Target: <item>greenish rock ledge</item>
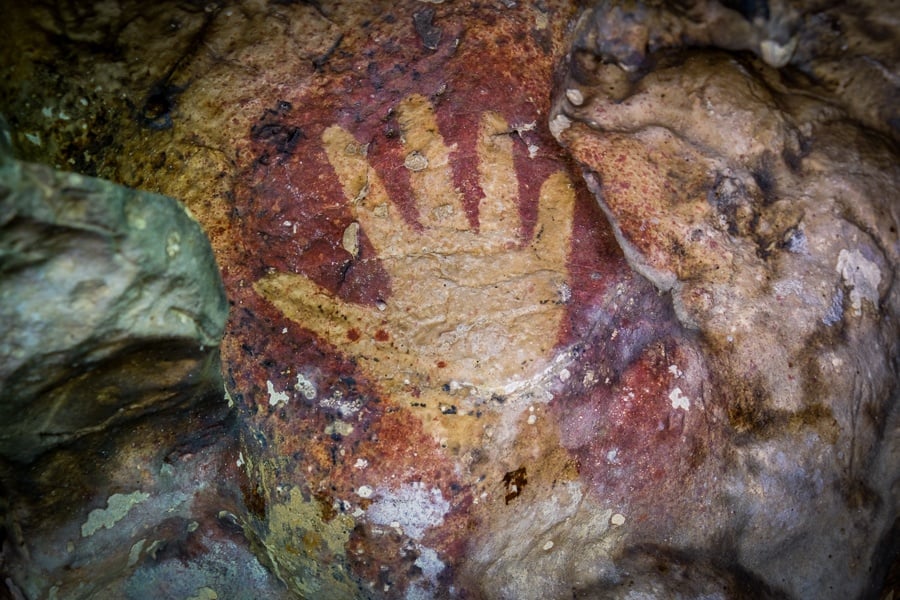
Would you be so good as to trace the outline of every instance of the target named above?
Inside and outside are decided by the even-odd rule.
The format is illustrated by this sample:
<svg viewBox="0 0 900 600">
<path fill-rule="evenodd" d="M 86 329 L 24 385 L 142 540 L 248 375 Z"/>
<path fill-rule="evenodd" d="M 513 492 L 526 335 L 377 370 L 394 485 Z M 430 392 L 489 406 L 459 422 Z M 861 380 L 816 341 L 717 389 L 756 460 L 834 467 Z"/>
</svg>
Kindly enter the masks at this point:
<svg viewBox="0 0 900 600">
<path fill-rule="evenodd" d="M 223 333 L 228 310 L 223 285 L 207 238 L 199 225 L 175 199 L 134 190 L 105 181 L 13 159 L 6 150 L 0 170 L 0 455 L 18 461 L 27 461 L 58 444 L 184 400 L 186 388 L 203 383 L 219 388 L 218 360 L 208 361 Z M 174 360 L 183 366 L 179 369 L 160 369 Z M 115 376 L 126 365 L 127 378 Z M 183 361 L 197 361 L 191 368 Z M 172 376 L 182 372 L 187 379 Z"/>
</svg>

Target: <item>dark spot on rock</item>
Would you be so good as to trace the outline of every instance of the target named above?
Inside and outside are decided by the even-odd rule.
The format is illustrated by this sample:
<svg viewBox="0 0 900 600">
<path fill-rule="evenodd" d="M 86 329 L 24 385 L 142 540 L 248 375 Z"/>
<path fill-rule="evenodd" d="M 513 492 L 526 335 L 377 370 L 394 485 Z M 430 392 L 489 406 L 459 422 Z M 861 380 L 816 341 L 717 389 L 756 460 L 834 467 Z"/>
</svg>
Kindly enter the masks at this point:
<svg viewBox="0 0 900 600">
<path fill-rule="evenodd" d="M 252 515 L 260 519 L 264 519 L 266 512 L 266 504 L 264 496 L 259 485 L 252 482 L 246 477 L 241 476 L 239 483 L 245 505 Z"/>
<path fill-rule="evenodd" d="M 347 332 L 347 338 L 351 341 L 358 341 L 360 338 L 360 333 L 357 329 L 353 328 Z"/>
<path fill-rule="evenodd" d="M 318 502 L 321 516 L 323 521 L 327 523 L 333 520 L 336 515 L 337 517 L 337 510 L 335 509 L 333 499 L 328 495 L 324 493 L 315 494 L 315 498 Z"/>
<path fill-rule="evenodd" d="M 757 257 L 763 260 L 766 260 L 772 256 L 773 247 L 770 246 L 757 240 L 757 247 L 755 253 Z"/>
<path fill-rule="evenodd" d="M 723 0 L 722 4 L 732 9 L 737 11 L 748 21 L 752 22 L 757 19 L 769 20 L 769 6 L 767 0 Z"/>
<path fill-rule="evenodd" d="M 508 505 L 511 500 L 519 496 L 528 482 L 526 468 L 523 466 L 513 471 L 507 472 L 503 477 L 502 482 L 506 488 L 505 503 Z"/>
<path fill-rule="evenodd" d="M 413 21 L 415 29 L 425 47 L 431 50 L 436 50 L 440 42 L 442 35 L 442 31 L 433 25 L 435 11 L 431 6 L 418 11 L 413 14 Z"/>
<path fill-rule="evenodd" d="M 887 122 L 890 128 L 896 137 L 900 132 L 900 117 L 890 117 Z"/>
<path fill-rule="evenodd" d="M 802 167 L 802 159 L 809 155 L 811 148 L 811 140 L 805 136 L 799 136 L 795 144 L 786 144 L 781 154 L 784 162 L 793 174 L 799 174 Z"/>
<path fill-rule="evenodd" d="M 800 252 L 806 243 L 806 236 L 802 229 L 800 229 L 798 225 L 788 229 L 777 244 L 778 249 L 785 250 L 792 252 Z"/>
<path fill-rule="evenodd" d="M 734 396 L 728 406 L 727 412 L 730 425 L 737 433 L 748 433 L 761 434 L 766 433 L 773 423 L 773 415 L 767 406 L 769 397 L 762 382 L 754 380 L 741 379 L 733 382 Z"/>
<path fill-rule="evenodd" d="M 890 26 L 868 18 L 861 18 L 857 22 L 862 31 L 873 40 L 881 42 L 893 42 L 895 34 L 895 30 Z"/>
<path fill-rule="evenodd" d="M 302 130 L 298 127 L 288 126 L 278 123 L 262 123 L 251 127 L 251 135 L 252 139 L 269 143 L 275 148 L 277 154 L 289 156 L 294 150 L 297 144 L 304 136 Z"/>
<path fill-rule="evenodd" d="M 707 201 L 724 217 L 729 235 L 735 236 L 741 233 L 743 228 L 739 226 L 751 210 L 749 205 L 747 191 L 743 182 L 739 179 L 718 173 L 713 184 L 707 194 Z"/>
<path fill-rule="evenodd" d="M 339 34 L 331 46 L 321 55 L 314 58 L 312 62 L 313 66 L 316 71 L 321 71 L 323 68 L 335 53 L 343 40 L 343 34 Z"/>
<path fill-rule="evenodd" d="M 153 85 L 144 100 L 137 116 L 139 122 L 144 126 L 153 130 L 165 130 L 172 127 L 172 113 L 176 105 L 177 96 L 181 94 L 185 88 L 176 86 L 163 81 Z"/>
<path fill-rule="evenodd" d="M 251 126 L 251 139 L 262 144 L 266 147 L 257 159 L 260 164 L 266 165 L 270 163 L 273 153 L 280 162 L 293 154 L 300 141 L 306 137 L 301 128 L 286 122 L 284 117 L 292 111 L 292 104 L 284 100 L 279 100 L 274 109 L 267 109 L 256 124 Z"/>
<path fill-rule="evenodd" d="M 776 200 L 777 186 L 777 182 L 773 167 L 774 162 L 771 153 L 766 152 L 761 159 L 759 165 L 752 170 L 752 175 L 761 193 L 765 205 L 769 205 Z"/>
<path fill-rule="evenodd" d="M 553 41 L 549 29 L 532 29 L 531 32 L 532 39 L 545 55 L 549 55 L 553 50 Z"/>
<path fill-rule="evenodd" d="M 375 332 L 374 339 L 380 342 L 385 342 L 389 341 L 390 337 L 386 331 L 380 329 Z"/>
<path fill-rule="evenodd" d="M 243 528 L 240 521 L 236 515 L 229 511 L 221 511 L 217 517 L 219 524 L 224 531 L 231 535 L 243 535 Z"/>
<path fill-rule="evenodd" d="M 830 407 L 824 405 L 820 402 L 816 402 L 806 406 L 799 410 L 790 414 L 788 418 L 788 428 L 791 432 L 795 433 L 807 428 L 814 428 L 825 439 L 832 443 L 836 443 L 838 438 L 839 430 L 838 424 Z"/>
<path fill-rule="evenodd" d="M 384 85 L 384 79 L 379 71 L 378 64 L 374 61 L 367 64 L 367 73 L 370 81 L 374 89 L 377 91 L 382 89 Z"/>
</svg>

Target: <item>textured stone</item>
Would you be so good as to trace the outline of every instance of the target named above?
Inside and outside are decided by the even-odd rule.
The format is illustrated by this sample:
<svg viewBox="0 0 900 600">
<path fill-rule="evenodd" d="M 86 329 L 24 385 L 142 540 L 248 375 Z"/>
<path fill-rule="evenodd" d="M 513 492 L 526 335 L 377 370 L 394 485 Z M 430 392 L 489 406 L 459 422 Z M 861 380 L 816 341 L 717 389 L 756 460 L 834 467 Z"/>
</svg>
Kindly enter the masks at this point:
<svg viewBox="0 0 900 600">
<path fill-rule="evenodd" d="M 583 57 L 588 64 L 598 59 L 607 64 L 617 65 L 622 71 L 635 74 L 648 68 L 668 51 L 691 47 L 753 52 L 773 68 L 789 66 L 793 77 L 832 104 L 840 105 L 850 116 L 868 127 L 897 138 L 900 133 L 900 114 L 896 100 L 900 87 L 896 75 L 900 54 L 896 41 L 897 7 L 861 0 L 831 4 L 807 0 L 747 0 L 743 1 L 695 0 L 681 3 L 676 10 L 665 2 L 628 0 L 601 0 L 589 3 L 579 17 L 579 34 L 572 41 L 573 55 L 585 50 Z M 621 81 L 621 77 L 605 82 L 616 87 Z"/>
<path fill-rule="evenodd" d="M 209 471 L 251 547 L 294 598 L 833 597 L 876 594 L 890 556 L 896 505 L 896 386 L 885 370 L 896 367 L 895 245 L 892 204 L 876 217 L 834 213 L 874 203 L 800 198 L 798 215 L 782 192 L 815 193 L 803 170 L 861 121 L 890 136 L 891 77 L 866 78 L 871 105 L 855 104 L 842 74 L 815 92 L 838 99 L 823 111 L 847 119 L 804 155 L 803 137 L 784 135 L 815 101 L 781 90 L 776 73 L 744 53 L 758 52 L 787 75 L 818 74 L 809 44 L 832 22 L 861 34 L 876 29 L 839 11 L 759 2 L 717 3 L 601 3 L 579 19 L 572 2 L 307 3 L 246 1 L 205 5 L 117 3 L 15 10 L 1 26 L 21 37 L 22 53 L 0 56 L 23 83 L 0 91 L 15 120 L 19 152 L 183 199 L 209 234 L 233 308 L 221 350 L 227 385 L 237 408 L 240 449 L 222 448 L 223 466 Z M 817 181 L 863 197 L 897 179 L 891 145 L 865 134 L 853 138 L 851 163 L 824 162 Z M 675 91 L 705 82 L 739 92 L 713 124 L 703 104 Z M 864 35 L 843 56 L 872 56 L 871 73 L 892 64 L 891 47 Z M 140 489 L 131 486 L 107 492 L 83 508 L 76 530 L 98 509 L 97 518 Z M 689 140 L 642 137 L 626 127 L 636 118 L 656 119 Z M 137 549 L 139 571 L 187 584 L 173 565 Z M 679 57 L 683 45 L 720 46 L 734 53 Z M 212 552 L 185 553 L 201 571 L 217 563 Z M 710 305 L 683 292 L 706 281 Z M 840 377 L 851 365 L 869 368 L 873 377 Z M 128 455 L 121 464 L 157 464 L 147 455 Z M 603 108 L 625 128 L 611 137 Z M 768 147 L 774 156 L 757 164 L 732 155 L 762 156 Z M 131 594 L 157 581 L 131 577 Z M 699 251 L 695 244 L 715 236 L 716 251 Z M 622 146 L 622 163 L 598 152 Z M 703 170 L 714 150 L 720 170 Z M 827 42 L 818 55 L 842 58 Z M 646 78 L 650 97 L 631 89 Z M 194 597 L 210 593 L 192 579 Z M 706 238 L 691 241 L 698 221 Z M 676 93 L 671 104 L 651 95 Z M 817 298 L 820 282 L 834 294 Z M 833 229 L 841 218 L 858 226 Z"/>
<path fill-rule="evenodd" d="M 207 239 L 199 225 L 171 198 L 125 188 L 109 182 L 14 160 L 4 142 L 0 177 L 0 458 L 3 598 L 111 598 L 188 597 L 206 589 L 233 598 L 279 597 L 281 590 L 248 549 L 233 516 L 242 511 L 234 475 L 235 441 L 233 414 L 225 403 L 218 348 L 227 313 L 223 286 Z"/>
<path fill-rule="evenodd" d="M 155 411 L 180 398 L 183 378 L 216 379 L 215 362 L 206 357 L 218 347 L 227 312 L 223 286 L 204 232 L 176 201 L 158 195 L 142 193 L 89 177 L 57 172 L 50 168 L 7 159 L 0 172 L 0 324 L 0 424 L 0 455 L 17 460 L 28 460 L 51 447 Z M 127 364 L 132 369 L 127 378 L 114 373 Z"/>
<path fill-rule="evenodd" d="M 900 178 L 895 144 L 852 117 L 866 112 L 865 101 L 847 111 L 821 99 L 814 86 L 791 70 L 779 72 L 751 57 L 688 49 L 653 52 L 612 31 L 602 14 L 583 17 L 553 114 L 557 135 L 581 164 L 586 181 L 607 215 L 632 266 L 671 298 L 681 324 L 699 335 L 712 401 L 726 413 L 720 476 L 708 491 L 711 503 L 727 506 L 730 517 L 717 516 L 719 550 L 734 557 L 738 565 L 791 597 L 864 597 L 872 573 L 884 570 L 883 549 L 896 543 L 898 497 L 897 422 L 900 295 L 895 280 L 900 249 L 897 183 Z M 629 17 L 654 35 L 667 35 L 658 14 L 637 11 Z M 712 542 L 707 531 L 685 540 L 694 551 Z M 626 69 L 608 56 L 609 48 L 638 60 Z M 890 122 L 877 128 L 891 132 Z"/>
</svg>

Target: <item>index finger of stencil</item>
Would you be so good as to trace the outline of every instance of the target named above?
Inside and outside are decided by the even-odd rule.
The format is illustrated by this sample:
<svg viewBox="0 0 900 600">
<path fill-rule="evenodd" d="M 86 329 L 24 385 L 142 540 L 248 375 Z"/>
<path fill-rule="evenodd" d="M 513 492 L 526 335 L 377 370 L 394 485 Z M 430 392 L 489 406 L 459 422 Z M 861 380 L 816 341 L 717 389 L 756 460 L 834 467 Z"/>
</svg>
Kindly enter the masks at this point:
<svg viewBox="0 0 900 600">
<path fill-rule="evenodd" d="M 530 246 L 539 259 L 550 266 L 561 268 L 565 267 L 571 242 L 574 213 L 575 191 L 570 178 L 562 171 L 558 171 L 549 177 L 541 187 L 537 221 Z"/>
<path fill-rule="evenodd" d="M 430 229 L 463 231 L 469 229 L 469 223 L 463 207 L 461 194 L 456 190 L 451 176 L 450 159 L 451 148 L 448 148 L 440 132 L 431 102 L 423 96 L 415 94 L 403 99 L 398 108 L 398 119 L 403 133 L 406 156 L 403 167 L 409 170 L 410 183 L 415 195 L 421 224 Z"/>
<path fill-rule="evenodd" d="M 511 131 L 505 119 L 498 113 L 486 112 L 481 121 L 478 141 L 479 173 L 484 196 L 479 206 L 480 232 L 484 235 L 489 235 L 501 242 L 516 242 L 519 238 L 521 221 L 517 201 L 519 194 L 519 182 L 515 172 Z"/>
<path fill-rule="evenodd" d="M 413 230 L 406 222 L 400 212 L 388 196 L 383 184 L 367 161 L 367 145 L 360 144 L 350 133 L 335 124 L 324 131 L 322 140 L 329 162 L 337 175 L 352 212 L 375 249 L 379 257 L 407 255 L 410 251 L 409 243 L 415 238 Z"/>
</svg>

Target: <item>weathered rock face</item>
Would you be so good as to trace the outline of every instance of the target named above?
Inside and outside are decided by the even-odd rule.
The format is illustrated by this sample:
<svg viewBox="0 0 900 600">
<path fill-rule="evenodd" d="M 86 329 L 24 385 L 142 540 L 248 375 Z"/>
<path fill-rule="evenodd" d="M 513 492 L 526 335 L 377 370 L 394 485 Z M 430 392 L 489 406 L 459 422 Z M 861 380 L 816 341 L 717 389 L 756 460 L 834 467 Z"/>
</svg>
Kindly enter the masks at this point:
<svg viewBox="0 0 900 600">
<path fill-rule="evenodd" d="M 727 415 L 725 454 L 714 458 L 724 469 L 710 495 L 730 507 L 731 519 L 717 519 L 726 550 L 743 566 L 795 597 L 826 595 L 854 597 L 863 593 L 869 571 L 878 567 L 877 551 L 896 537 L 896 418 L 900 296 L 895 283 L 900 215 L 896 184 L 900 177 L 895 144 L 849 116 L 864 113 L 874 122 L 888 107 L 871 110 L 866 101 L 844 109 L 822 99 L 824 92 L 791 69 L 779 73 L 756 58 L 697 49 L 667 49 L 657 12 L 639 11 L 584 14 L 555 105 L 551 126 L 582 166 L 584 177 L 613 226 L 631 265 L 671 297 L 681 324 L 698 333 L 711 387 L 708 398 Z M 643 28 L 645 37 L 636 41 L 623 33 Z M 629 22 L 632 27 L 617 31 L 614 22 Z M 892 131 L 890 118 L 877 129 Z"/>
<path fill-rule="evenodd" d="M 215 474 L 225 474 L 235 453 L 234 422 L 224 401 L 218 348 L 228 313 L 224 290 L 207 238 L 198 224 L 173 199 L 38 165 L 20 162 L 5 154 L 0 169 L 0 469 L 2 480 L 4 597 L 157 597 L 170 594 L 187 597 L 210 585 L 235 597 L 257 597 L 247 586 L 262 590 L 273 586 L 272 578 L 247 550 L 233 514 L 240 513 L 233 473 L 217 484 Z"/>
<path fill-rule="evenodd" d="M 176 385 L 189 374 L 199 383 L 218 380 L 216 353 L 228 311 L 224 291 L 206 236 L 176 201 L 154 194 L 141 193 L 107 182 L 8 159 L 0 167 L 3 203 L 0 215 L 0 277 L 0 391 L 2 395 L 0 455 L 24 462 L 48 449 L 103 427 L 116 427 L 151 410 L 160 410 L 172 398 L 180 398 Z M 138 370 L 128 390 L 120 388 L 114 374 L 125 363 Z M 113 377 L 104 385 L 100 373 Z M 159 359 L 168 363 L 164 368 L 155 364 Z M 87 374 L 92 381 L 85 390 Z"/>
<path fill-rule="evenodd" d="M 810 57 L 811 23 L 845 22 L 838 12 L 738 2 L 746 14 L 701 1 L 686 13 L 638 3 L 602 3 L 579 18 L 570 3 L 269 3 L 250 0 L 204 7 L 114 3 L 13 12 L 10 20 L 28 60 L 5 58 L 27 83 L 2 93 L 23 153 L 178 197 L 197 215 L 212 241 L 232 307 L 221 351 L 226 384 L 236 405 L 240 448 L 232 453 L 226 429 L 213 473 L 223 482 L 183 514 L 234 514 L 255 553 L 295 598 L 844 597 L 873 594 L 884 577 L 897 519 L 897 220 L 895 147 L 859 124 L 892 134 L 890 91 L 867 103 L 822 104 L 794 68 L 826 79 Z M 208 552 L 192 551 L 196 572 L 212 571 L 224 520 L 198 520 Z M 139 545 L 130 569 L 191 582 Z M 783 74 L 747 56 L 681 50 L 682 43 L 758 51 Z M 883 67 L 893 50 L 869 37 L 856 46 Z M 74 65 L 62 80 L 41 71 L 47 63 Z M 129 576 L 131 596 L 160 579 Z M 59 107 L 40 102 L 47 89 L 61 99 Z M 153 456 L 133 455 L 124 464 L 153 463 Z M 74 45 L 58 51 L 47 39 L 68 39 Z M 849 98 L 841 87 L 815 92 Z M 242 504 L 228 495 L 239 484 Z"/>
</svg>

